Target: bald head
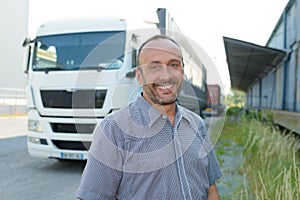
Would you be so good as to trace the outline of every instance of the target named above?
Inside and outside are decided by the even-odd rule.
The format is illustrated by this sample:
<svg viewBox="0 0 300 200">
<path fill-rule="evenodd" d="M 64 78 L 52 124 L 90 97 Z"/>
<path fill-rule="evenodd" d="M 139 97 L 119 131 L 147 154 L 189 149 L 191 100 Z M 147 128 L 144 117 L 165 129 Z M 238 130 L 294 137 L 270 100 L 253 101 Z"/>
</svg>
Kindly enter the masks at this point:
<svg viewBox="0 0 300 200">
<path fill-rule="evenodd" d="M 152 50 L 156 49 L 159 51 L 167 51 L 172 52 L 177 55 L 181 57 L 182 57 L 182 54 L 181 49 L 177 42 L 175 41 L 171 38 L 164 35 L 155 35 L 144 42 L 140 47 L 138 53 L 138 64 L 140 65 L 141 54 L 143 54 L 143 51 L 147 49 L 152 49 Z M 182 59 L 182 65 L 183 63 L 183 57 Z"/>
</svg>

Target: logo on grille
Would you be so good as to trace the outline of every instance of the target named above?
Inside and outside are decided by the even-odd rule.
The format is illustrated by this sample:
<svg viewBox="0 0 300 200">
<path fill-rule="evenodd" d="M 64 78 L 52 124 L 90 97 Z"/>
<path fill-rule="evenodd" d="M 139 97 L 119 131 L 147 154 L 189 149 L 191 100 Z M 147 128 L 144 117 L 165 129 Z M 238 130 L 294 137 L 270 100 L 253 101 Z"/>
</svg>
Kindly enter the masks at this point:
<svg viewBox="0 0 300 200">
<path fill-rule="evenodd" d="M 68 92 L 76 92 L 78 90 L 75 88 L 69 88 L 65 90 Z"/>
</svg>

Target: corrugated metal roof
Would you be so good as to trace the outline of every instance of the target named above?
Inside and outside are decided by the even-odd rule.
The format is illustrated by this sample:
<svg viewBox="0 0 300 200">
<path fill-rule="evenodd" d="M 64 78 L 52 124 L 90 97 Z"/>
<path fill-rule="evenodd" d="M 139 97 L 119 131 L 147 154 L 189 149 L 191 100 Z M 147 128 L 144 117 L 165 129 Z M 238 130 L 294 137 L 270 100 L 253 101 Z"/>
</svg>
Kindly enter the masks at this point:
<svg viewBox="0 0 300 200">
<path fill-rule="evenodd" d="M 225 49 L 229 71 L 231 82 L 231 88 L 243 91 L 247 91 L 248 87 L 254 82 L 267 72 L 281 63 L 285 55 L 284 51 L 272 48 L 261 46 L 251 43 L 227 37 L 223 37 Z"/>
</svg>

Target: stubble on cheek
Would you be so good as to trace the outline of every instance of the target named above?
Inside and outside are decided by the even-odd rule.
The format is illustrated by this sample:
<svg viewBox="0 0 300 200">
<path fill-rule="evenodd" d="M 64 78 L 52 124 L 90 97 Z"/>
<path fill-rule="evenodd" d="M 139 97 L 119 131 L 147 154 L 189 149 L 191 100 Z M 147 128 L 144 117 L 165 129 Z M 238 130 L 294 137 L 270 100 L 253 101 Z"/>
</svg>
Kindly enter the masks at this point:
<svg viewBox="0 0 300 200">
<path fill-rule="evenodd" d="M 156 104 L 163 105 L 168 105 L 173 103 L 176 102 L 178 96 L 180 92 L 181 86 L 180 81 L 175 78 L 171 78 L 168 80 L 160 80 L 149 82 L 151 81 L 146 80 L 142 69 L 140 69 L 140 76 L 142 84 L 143 90 L 143 91 L 149 100 Z M 171 86 L 170 88 L 168 87 Z"/>
</svg>

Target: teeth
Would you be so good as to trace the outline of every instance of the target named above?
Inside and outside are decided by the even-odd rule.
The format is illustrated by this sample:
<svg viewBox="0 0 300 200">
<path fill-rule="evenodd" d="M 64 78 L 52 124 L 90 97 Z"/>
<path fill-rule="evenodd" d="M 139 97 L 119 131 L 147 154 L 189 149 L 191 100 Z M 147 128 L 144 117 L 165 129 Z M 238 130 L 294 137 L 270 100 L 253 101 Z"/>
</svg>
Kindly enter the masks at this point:
<svg viewBox="0 0 300 200">
<path fill-rule="evenodd" d="M 171 85 L 163 85 L 165 86 L 160 86 L 157 88 L 164 89 L 169 89 L 173 86 Z"/>
</svg>

